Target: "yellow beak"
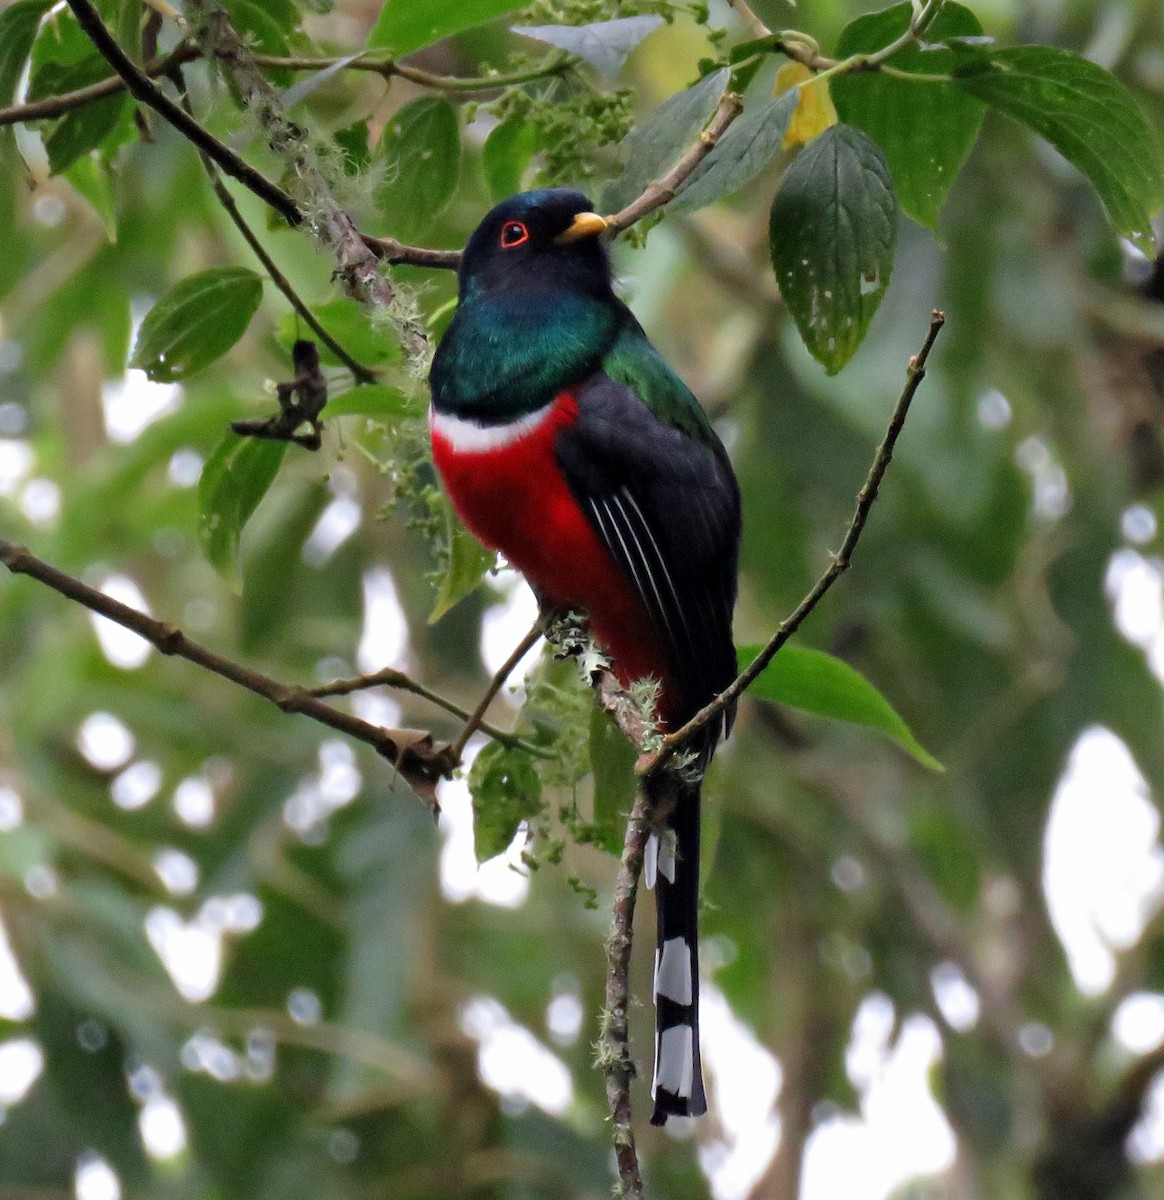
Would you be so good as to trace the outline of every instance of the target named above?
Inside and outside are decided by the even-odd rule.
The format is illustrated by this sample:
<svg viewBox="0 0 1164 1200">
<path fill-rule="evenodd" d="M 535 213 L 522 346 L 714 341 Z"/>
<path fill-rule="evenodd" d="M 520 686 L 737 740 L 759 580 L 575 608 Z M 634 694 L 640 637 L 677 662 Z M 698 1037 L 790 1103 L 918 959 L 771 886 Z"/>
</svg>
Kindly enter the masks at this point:
<svg viewBox="0 0 1164 1200">
<path fill-rule="evenodd" d="M 586 237 L 598 236 L 606 227 L 607 223 L 602 216 L 593 212 L 581 212 L 574 217 L 571 225 L 553 239 L 554 243 L 559 245 L 572 243 Z"/>
</svg>

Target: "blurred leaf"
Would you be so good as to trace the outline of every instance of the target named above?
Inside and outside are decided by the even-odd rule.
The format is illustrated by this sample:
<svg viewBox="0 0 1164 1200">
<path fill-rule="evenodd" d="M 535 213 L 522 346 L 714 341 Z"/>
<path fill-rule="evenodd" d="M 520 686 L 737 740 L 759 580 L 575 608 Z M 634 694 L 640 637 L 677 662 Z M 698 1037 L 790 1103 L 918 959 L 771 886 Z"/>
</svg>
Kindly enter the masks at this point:
<svg viewBox="0 0 1164 1200">
<path fill-rule="evenodd" d="M 371 159 L 371 150 L 369 142 L 369 128 L 367 120 L 360 120 L 333 132 L 333 139 L 343 150 L 346 157 L 344 165 L 347 172 L 353 174 L 364 169 Z"/>
<path fill-rule="evenodd" d="M 381 328 L 377 328 L 367 307 L 348 297 L 340 297 L 324 303 L 311 305 L 312 314 L 328 333 L 354 357 L 363 364 L 373 367 L 400 360 L 400 345 Z M 276 337 L 286 353 L 290 355 L 295 342 L 303 336 L 314 341 L 314 337 L 295 312 L 290 311 L 281 316 Z M 336 366 L 343 365 L 324 343 L 318 341 L 317 346 L 321 363 Z"/>
<path fill-rule="evenodd" d="M 649 184 L 666 173 L 704 127 L 726 90 L 731 76 L 730 69 L 723 68 L 708 75 L 695 85 L 671 96 L 643 121 L 634 127 L 622 144 L 620 151 L 622 174 L 604 190 L 602 201 L 603 211 L 617 212 L 642 193 Z"/>
<path fill-rule="evenodd" d="M 240 437 L 232 432 L 227 434 L 203 467 L 199 488 L 199 541 L 208 560 L 235 592 L 241 591 L 241 577 L 238 565 L 238 549 L 243 528 L 274 480 L 287 448 L 287 442 Z"/>
<path fill-rule="evenodd" d="M 301 76 L 298 81 L 283 91 L 280 98 L 285 109 L 289 109 L 301 103 L 331 79 L 335 78 L 346 68 L 361 57 L 361 54 L 352 54 L 335 60 L 327 66 L 317 71 Z M 365 136 L 367 127 L 364 121 Z"/>
<path fill-rule="evenodd" d="M 384 384 L 370 384 L 358 386 L 331 399 L 319 415 L 324 420 L 341 416 L 356 415 L 384 419 L 421 416 L 423 412 L 423 402 L 406 394 L 400 390 Z"/>
<path fill-rule="evenodd" d="M 274 13 L 278 6 L 261 5 L 250 0 L 222 0 L 234 26 L 257 53 L 278 57 L 288 57 L 290 52 L 284 31 Z M 266 72 L 271 81 L 279 88 L 287 88 L 294 79 L 293 73 L 285 68 L 276 68 Z"/>
<path fill-rule="evenodd" d="M 117 240 L 116 210 L 111 178 L 107 167 L 97 156 L 90 154 L 81 157 L 64 173 L 69 182 L 85 199 L 100 218 L 105 228 L 108 240 L 114 244 Z"/>
<path fill-rule="evenodd" d="M 504 852 L 512 841 L 521 822 L 533 818 L 541 811 L 541 780 L 528 754 L 493 742 L 482 749 L 474 760 L 468 779 L 473 801 L 475 854 L 478 862 L 482 863 Z"/>
<path fill-rule="evenodd" d="M 460 134 L 458 117 L 452 105 L 445 98 L 430 96 L 412 101 L 393 115 L 381 136 L 374 157 L 387 165 L 387 176 L 375 191 L 375 202 L 389 222 L 395 236 L 407 241 L 420 236 L 449 203 L 456 189 L 460 171 Z"/>
<path fill-rule="evenodd" d="M 139 331 L 130 366 L 142 369 L 154 381 L 182 380 L 207 366 L 231 348 L 245 332 L 262 299 L 262 278 L 252 271 L 237 267 L 217 267 L 187 277 L 170 289 L 147 313 Z"/>
<path fill-rule="evenodd" d="M 53 0 L 21 0 L 0 13 L 0 106 L 6 106 L 12 103 L 20 79 L 34 42 L 41 18 L 52 5 Z"/>
<path fill-rule="evenodd" d="M 882 148 L 891 169 L 902 209 L 919 223 L 934 230 L 949 191 L 977 138 L 985 110 L 983 104 L 951 82 L 909 81 L 878 72 L 851 72 L 832 79 L 832 94 L 841 120 L 867 133 Z M 889 44 L 907 29 L 913 14 L 912 4 L 904 3 L 854 20 L 841 32 L 836 51 L 837 58 L 875 51 Z M 946 46 L 913 44 L 893 56 L 892 67 L 911 74 L 940 75 L 952 72 L 956 53 Z M 948 38 L 981 35 L 981 26 L 975 14 L 954 0 L 947 0 L 926 32 L 927 43 L 938 43 Z"/>
<path fill-rule="evenodd" d="M 429 625 L 436 623 L 456 604 L 479 586 L 486 572 L 492 568 L 496 560 L 495 552 L 483 548 L 462 525 L 446 502 L 446 526 L 448 550 L 448 561 L 433 609 L 428 618 Z"/>
<path fill-rule="evenodd" d="M 664 23 L 662 16 L 632 16 L 583 25 L 514 26 L 512 32 L 558 47 L 575 55 L 594 66 L 604 75 L 614 76 L 634 49 L 648 36 Z"/>
<path fill-rule="evenodd" d="M 802 150 L 785 174 L 770 213 L 769 244 L 777 281 L 808 350 L 833 374 L 842 368 L 859 346 L 889 283 L 897 234 L 897 205 L 888 166 L 880 149 L 864 134 L 845 125 L 835 125 Z"/>
<path fill-rule="evenodd" d="M 960 47 L 955 82 L 964 90 L 1023 123 L 1046 139 L 1093 183 L 1117 231 L 1127 237 L 1150 258 L 1155 252 L 1150 220 L 1164 204 L 1164 176 L 1159 141 L 1134 98 L 1109 71 L 1073 53 L 1053 47 L 1023 46 L 988 51 Z"/>
<path fill-rule="evenodd" d="M 776 76 L 776 90 L 779 95 L 796 87 L 797 103 L 782 143 L 783 149 L 790 150 L 807 144 L 826 129 L 838 122 L 837 113 L 830 96 L 829 80 L 815 81 L 814 73 L 803 64 L 793 61 L 781 67 Z"/>
<path fill-rule="evenodd" d="M 537 133 L 535 128 L 521 117 L 514 115 L 499 123 L 488 135 L 482 149 L 482 169 L 491 199 L 499 201 L 521 190 L 524 175 L 536 150 Z"/>
<path fill-rule="evenodd" d="M 667 209 L 672 213 L 690 211 L 710 203 L 747 185 L 782 151 L 783 139 L 796 104 L 796 96 L 791 93 L 748 109 L 731 124 L 715 146 L 681 189 Z"/>
<path fill-rule="evenodd" d="M 623 828 L 633 803 L 637 785 L 635 770 L 637 751 L 605 711 L 595 704 L 591 712 L 589 738 L 589 756 L 594 788 L 593 815 L 599 844 L 610 853 L 619 854 L 623 841 Z"/>
<path fill-rule="evenodd" d="M 53 175 L 62 173 L 80 157 L 99 146 L 108 153 L 132 135 L 132 127 L 127 123 L 115 137 L 115 130 L 132 109 L 127 93 L 120 92 L 76 108 L 48 123 L 44 143 Z M 87 86 L 107 77 L 111 71 L 103 58 L 94 51 L 81 58 L 70 61 L 51 59 L 36 68 L 30 79 L 29 99 L 38 99 Z"/>
<path fill-rule="evenodd" d="M 942 765 L 919 744 L 905 723 L 885 698 L 856 670 L 841 660 L 818 650 L 794 645 L 785 645 L 751 685 L 749 692 L 764 699 L 812 713 L 855 724 L 880 732 L 896 742 L 921 764 L 933 770 L 943 771 Z M 741 671 L 758 655 L 761 646 L 744 646 L 736 651 Z"/>
<path fill-rule="evenodd" d="M 368 39 L 368 48 L 386 48 L 401 56 L 460 31 L 504 15 L 524 6 L 519 0 L 427 0 L 419 4 L 412 0 L 386 0 Z"/>
</svg>

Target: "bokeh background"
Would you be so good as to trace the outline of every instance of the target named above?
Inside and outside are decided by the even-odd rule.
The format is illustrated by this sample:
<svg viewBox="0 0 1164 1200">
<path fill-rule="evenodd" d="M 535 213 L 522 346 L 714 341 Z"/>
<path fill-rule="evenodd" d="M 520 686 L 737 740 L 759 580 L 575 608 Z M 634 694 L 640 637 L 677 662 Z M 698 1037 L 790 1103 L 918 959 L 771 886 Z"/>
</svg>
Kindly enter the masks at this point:
<svg viewBox="0 0 1164 1200">
<path fill-rule="evenodd" d="M 1158 528 L 1164 481 L 1164 269 L 1119 243 L 1082 177 L 1017 126 L 991 114 L 934 236 L 904 220 L 892 284 L 863 349 L 832 379 L 801 347 L 766 264 L 767 207 L 776 177 L 614 252 L 621 288 L 657 344 L 712 412 L 740 476 L 746 518 L 737 640 L 761 641 L 807 590 L 839 543 L 867 466 L 935 304 L 949 319 L 851 571 L 797 636 L 852 662 L 886 694 L 947 771 L 936 775 L 870 733 L 748 701 L 706 787 L 704 1038 L 713 1111 L 684 1137 L 641 1131 L 648 1191 L 672 1198 L 1062 1200 L 1164 1195 L 1164 860 L 1158 804 L 1164 788 L 1164 565 Z M 605 1197 L 613 1180 L 601 1077 L 592 1069 L 614 859 L 595 847 L 566 845 L 559 862 L 522 863 L 521 844 L 478 868 L 466 781 L 441 785 L 441 822 L 371 752 L 152 649 L 28 580 L 2 577 L 0 604 L 0 1200 L 194 1200 Z M 192 149 L 156 120 L 142 139 L 131 120 L 105 201 L 48 172 L 36 130 L 17 129 L 23 162 L 0 176 L 0 531 L 76 575 L 281 679 L 307 682 L 395 665 L 468 707 L 534 617 L 532 597 L 504 570 L 432 625 L 434 555 L 406 501 L 409 430 L 333 421 L 317 455 L 293 448 L 243 538 L 241 596 L 208 565 L 196 540 L 199 472 L 232 418 L 270 411 L 270 380 L 286 378 L 293 323 L 274 289 L 230 355 L 180 386 L 125 370 L 134 330 L 154 299 L 194 270 L 254 262 L 214 199 Z M 972 7 L 995 38 L 1067 46 L 1113 69 L 1164 126 L 1164 11 L 1152 0 L 974 0 Z M 634 53 L 616 82 L 640 116 L 695 76 L 707 31 L 682 12 Z M 458 247 L 490 203 L 479 148 L 496 119 L 483 94 L 460 95 L 463 155 L 452 205 L 408 236 Z M 406 81 L 339 75 L 299 110 L 322 133 L 367 120 L 373 141 L 398 107 L 424 93 Z M 442 75 L 519 66 L 531 50 L 502 20 L 425 50 L 412 61 Z M 331 261 L 240 194 L 239 204 L 310 304 L 336 302 Z M 291 11 L 319 47 L 358 51 L 380 5 L 341 0 Z M 830 49 L 857 0 L 756 4 L 773 29 L 795 24 Z M 458 724 L 417 698 L 377 690 L 352 701 L 361 715 L 454 736 Z M 565 148 L 561 135 L 541 167 L 596 194 L 618 168 L 612 147 Z M 587 735 L 586 696 L 534 654 L 523 667 L 543 704 Z M 186 68 L 198 112 L 270 168 L 227 98 L 198 66 Z M 650 1073 L 650 901 L 636 952 L 632 1049 Z M 573 128 L 586 127 L 586 88 L 563 80 L 529 92 Z M 455 287 L 450 275 L 398 269 L 439 329 Z M 351 174 L 344 197 L 367 229 L 404 233 L 376 213 L 369 176 Z M 533 21 L 616 15 L 611 4 L 538 4 Z M 554 805 L 588 804 L 586 781 L 551 793 Z M 737 17 L 717 2 L 709 22 L 742 37 Z M 498 700 L 496 721 L 514 722 L 522 692 Z M 387 329 L 370 338 L 394 370 Z"/>
</svg>

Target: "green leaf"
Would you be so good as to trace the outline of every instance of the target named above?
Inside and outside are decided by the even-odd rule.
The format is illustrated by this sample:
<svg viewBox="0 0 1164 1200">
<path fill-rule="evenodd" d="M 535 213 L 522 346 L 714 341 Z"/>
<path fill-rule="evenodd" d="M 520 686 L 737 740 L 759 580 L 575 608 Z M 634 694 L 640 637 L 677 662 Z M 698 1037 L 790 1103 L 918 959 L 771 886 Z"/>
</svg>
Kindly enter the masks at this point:
<svg viewBox="0 0 1164 1200">
<path fill-rule="evenodd" d="M 242 530 L 275 479 L 288 443 L 280 441 L 245 438 L 233 433 L 227 434 L 204 465 L 199 485 L 199 509 L 198 538 L 205 556 L 234 591 L 241 592 L 241 576 L 238 564 L 238 552 Z"/>
<path fill-rule="evenodd" d="M 881 150 L 863 132 L 838 123 L 803 148 L 786 173 L 771 210 L 769 236 L 771 256 L 779 286 L 808 349 L 832 375 L 841 369 L 858 348 L 886 289 L 892 269 L 897 231 L 897 204 L 889 169 Z"/>
<path fill-rule="evenodd" d="M 730 69 L 724 68 L 710 74 L 693 86 L 670 97 L 631 132 L 622 144 L 620 158 L 623 165 L 622 175 L 606 188 L 602 201 L 602 211 L 616 212 L 633 200 L 652 182 L 666 173 L 703 128 L 725 92 L 731 77 Z"/>
<path fill-rule="evenodd" d="M 541 810 L 541 781 L 528 754 L 494 742 L 483 748 L 477 756 L 470 770 L 468 780 L 473 802 L 475 854 L 478 862 L 484 862 L 504 852 L 512 841 L 521 822 L 535 817 Z"/>
<path fill-rule="evenodd" d="M 595 704 L 591 712 L 588 748 L 594 790 L 593 811 L 595 842 L 611 853 L 618 854 L 623 842 L 623 826 L 633 803 L 637 785 L 635 772 L 636 750 L 607 713 Z"/>
<path fill-rule="evenodd" d="M 388 48 L 398 55 L 404 55 L 446 37 L 524 7 L 522 0 L 424 0 L 423 4 L 412 0 L 386 0 L 368 39 L 368 48 Z"/>
<path fill-rule="evenodd" d="M 241 33 L 257 53 L 278 57 L 287 57 L 291 52 L 279 22 L 268 6 L 254 3 L 249 0 L 223 0 L 224 6 L 228 11 L 233 25 Z M 288 87 L 293 81 L 293 74 L 285 69 L 275 69 L 267 72 L 269 78 L 280 88 Z"/>
<path fill-rule="evenodd" d="M 841 121 L 866 132 L 883 150 L 894 178 L 902 210 L 921 224 L 934 230 L 949 191 L 977 138 L 985 111 L 983 103 L 951 82 L 909 81 L 880 72 L 849 72 L 831 80 L 832 97 Z M 835 54 L 839 59 L 884 48 L 907 29 L 914 10 L 909 2 L 859 18 L 842 30 Z M 923 49 L 914 43 L 896 54 L 890 63 L 895 69 L 913 74 L 933 75 L 950 74 L 955 66 L 955 50 L 934 44 Z M 976 15 L 960 4 L 947 0 L 925 34 L 928 42 L 981 35 L 982 29 Z"/>
<path fill-rule="evenodd" d="M 786 644 L 748 689 L 761 698 L 808 712 L 872 729 L 896 742 L 921 764 L 935 771 L 945 770 L 941 764 L 920 745 L 904 721 L 880 692 L 856 670 L 841 660 L 816 649 Z M 739 667 L 743 671 L 755 658 L 762 647 L 746 646 L 737 649 Z"/>
<path fill-rule="evenodd" d="M 364 305 L 348 297 L 340 297 L 325 303 L 310 306 L 314 317 L 333 338 L 361 363 L 370 366 L 378 366 L 400 360 L 400 345 L 373 324 L 369 311 Z M 284 314 L 279 323 L 276 338 L 289 356 L 294 342 L 302 336 L 315 341 L 315 337 L 292 310 Z M 343 365 L 324 343 L 317 342 L 321 363 L 335 366 Z"/>
<path fill-rule="evenodd" d="M 81 157 L 65 172 L 65 178 L 85 199 L 101 219 L 109 242 L 115 244 L 117 240 L 116 210 L 111 178 L 108 168 L 98 155 L 89 154 Z"/>
<path fill-rule="evenodd" d="M 482 547 L 462 525 L 445 500 L 445 506 L 448 553 L 447 564 L 433 609 L 428 618 L 429 625 L 437 622 L 457 603 L 479 586 L 486 572 L 494 566 L 496 559 L 495 553 Z"/>
<path fill-rule="evenodd" d="M 710 203 L 747 185 L 781 152 L 783 138 L 796 104 L 796 92 L 791 92 L 747 110 L 733 122 L 667 208 L 673 213 L 690 211 Z"/>
<path fill-rule="evenodd" d="M 537 130 L 520 116 L 512 115 L 497 125 L 487 137 L 482 149 L 482 169 L 491 198 L 495 201 L 499 201 L 521 190 L 524 175 L 537 148 Z"/>
<path fill-rule="evenodd" d="M 355 415 L 384 419 L 421 416 L 424 404 L 420 399 L 409 396 L 399 389 L 381 384 L 359 385 L 330 400 L 319 416 L 324 420 L 342 416 Z"/>
<path fill-rule="evenodd" d="M 1117 232 L 1127 237 L 1150 258 L 1154 255 L 1154 239 L 1150 221 L 1164 202 L 1164 173 L 1158 140 L 1132 95 L 1112 74 L 1088 60 L 1061 49 L 1036 45 L 986 51 L 967 47 L 958 47 L 959 63 L 954 79 L 962 89 L 1039 133 L 1092 182 Z"/>
<path fill-rule="evenodd" d="M 406 241 L 423 234 L 453 197 L 460 171 L 460 132 L 456 111 L 448 101 L 440 97 L 424 97 L 406 105 L 394 114 L 382 135 L 376 150 L 376 158 L 385 161 L 388 169 L 387 178 L 375 192 L 375 200 L 389 221 L 395 235 Z"/>
<path fill-rule="evenodd" d="M 347 173 L 354 174 L 364 169 L 370 161 L 371 153 L 369 142 L 369 129 L 367 120 L 359 120 L 334 132 L 331 136 L 344 152 L 345 156 L 344 168 Z"/>
<path fill-rule="evenodd" d="M 0 106 L 6 106 L 12 103 L 21 76 L 33 45 L 42 16 L 52 5 L 53 0 L 22 0 L 0 13 Z"/>
<path fill-rule="evenodd" d="M 583 25 L 514 26 L 512 32 L 549 44 L 575 55 L 594 66 L 604 75 L 611 76 L 616 74 L 632 51 L 647 37 L 664 23 L 662 17 L 650 15 L 626 17 Z"/>
<path fill-rule="evenodd" d="M 232 347 L 244 333 L 262 299 L 262 279 L 252 271 L 235 267 L 211 268 L 180 281 L 154 305 L 143 320 L 129 365 L 144 370 L 152 381 L 171 381 L 185 379 L 215 360 Z"/>
<path fill-rule="evenodd" d="M 108 152 L 125 142 L 131 134 L 132 127 L 128 120 L 131 104 L 127 93 L 120 92 L 72 110 L 48 124 L 44 142 L 53 175 L 62 173 L 83 155 L 100 146 Z M 85 87 L 107 77 L 110 71 L 104 59 L 95 52 L 70 62 L 50 58 L 39 66 L 30 79 L 29 98 L 35 100 Z M 120 133 L 113 137 L 120 124 Z"/>
</svg>

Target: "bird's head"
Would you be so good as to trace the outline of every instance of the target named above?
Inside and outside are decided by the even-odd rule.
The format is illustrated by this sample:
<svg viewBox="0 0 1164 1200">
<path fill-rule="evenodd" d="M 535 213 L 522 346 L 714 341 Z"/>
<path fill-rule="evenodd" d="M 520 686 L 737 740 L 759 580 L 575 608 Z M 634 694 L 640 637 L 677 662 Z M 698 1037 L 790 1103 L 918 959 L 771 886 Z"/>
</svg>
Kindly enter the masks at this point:
<svg viewBox="0 0 1164 1200">
<path fill-rule="evenodd" d="M 610 264 L 599 237 L 607 224 L 582 193 L 568 189 L 540 189 L 520 193 L 501 202 L 488 213 L 467 242 L 460 270 L 461 301 L 501 289 L 520 288 L 538 291 L 548 286 L 595 295 L 610 292 Z"/>
</svg>

